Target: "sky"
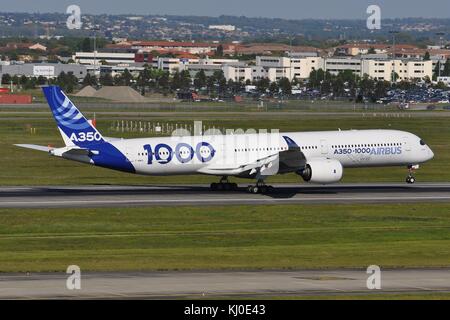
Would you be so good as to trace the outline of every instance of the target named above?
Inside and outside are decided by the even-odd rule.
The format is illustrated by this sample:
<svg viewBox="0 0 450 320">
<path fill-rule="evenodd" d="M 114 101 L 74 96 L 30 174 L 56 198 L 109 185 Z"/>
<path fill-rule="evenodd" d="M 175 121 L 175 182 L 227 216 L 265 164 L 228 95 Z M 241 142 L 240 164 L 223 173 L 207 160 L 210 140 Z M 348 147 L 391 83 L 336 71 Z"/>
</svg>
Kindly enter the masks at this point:
<svg viewBox="0 0 450 320">
<path fill-rule="evenodd" d="M 74 4 L 79 5 L 82 13 L 99 14 L 153 14 L 214 16 L 225 15 L 298 19 L 312 18 L 317 19 L 363 19 L 367 18 L 366 10 L 369 5 L 377 4 L 382 8 L 382 18 L 427 17 L 450 18 L 450 0 L 308 0 L 178 0 L 49 0 L 0 0 L 0 11 L 5 12 L 65 12 L 68 5 Z"/>
</svg>

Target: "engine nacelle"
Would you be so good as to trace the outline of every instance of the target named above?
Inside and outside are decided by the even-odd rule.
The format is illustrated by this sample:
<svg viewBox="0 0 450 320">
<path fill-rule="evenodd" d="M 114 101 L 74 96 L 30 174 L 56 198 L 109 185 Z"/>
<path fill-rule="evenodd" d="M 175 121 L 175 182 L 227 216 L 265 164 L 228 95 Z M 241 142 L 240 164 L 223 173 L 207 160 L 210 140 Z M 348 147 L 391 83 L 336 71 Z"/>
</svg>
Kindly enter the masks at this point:
<svg viewBox="0 0 450 320">
<path fill-rule="evenodd" d="M 343 168 L 342 164 L 338 161 L 333 159 L 321 158 L 316 158 L 308 161 L 305 168 L 297 172 L 304 180 L 306 182 L 322 184 L 330 184 L 338 182 L 342 179 L 343 173 Z"/>
</svg>

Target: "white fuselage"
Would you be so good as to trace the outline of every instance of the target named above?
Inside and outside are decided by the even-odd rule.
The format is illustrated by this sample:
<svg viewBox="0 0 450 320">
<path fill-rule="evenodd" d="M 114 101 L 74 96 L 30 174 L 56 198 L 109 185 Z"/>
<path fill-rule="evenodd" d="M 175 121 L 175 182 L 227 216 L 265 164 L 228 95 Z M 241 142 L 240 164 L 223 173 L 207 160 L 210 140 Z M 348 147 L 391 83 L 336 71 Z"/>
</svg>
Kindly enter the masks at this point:
<svg viewBox="0 0 450 320">
<path fill-rule="evenodd" d="M 128 139 L 109 141 L 126 156 L 135 168 L 137 174 L 152 175 L 208 174 L 229 176 L 238 175 L 242 167 L 283 151 L 287 151 L 289 147 L 286 137 L 295 142 L 302 152 L 307 161 L 317 158 L 324 158 L 337 160 L 345 167 L 368 167 L 416 165 L 432 159 L 434 155 L 430 148 L 417 136 L 408 132 L 393 130 L 352 130 L 344 131 L 273 133 L 199 136 Z"/>
</svg>

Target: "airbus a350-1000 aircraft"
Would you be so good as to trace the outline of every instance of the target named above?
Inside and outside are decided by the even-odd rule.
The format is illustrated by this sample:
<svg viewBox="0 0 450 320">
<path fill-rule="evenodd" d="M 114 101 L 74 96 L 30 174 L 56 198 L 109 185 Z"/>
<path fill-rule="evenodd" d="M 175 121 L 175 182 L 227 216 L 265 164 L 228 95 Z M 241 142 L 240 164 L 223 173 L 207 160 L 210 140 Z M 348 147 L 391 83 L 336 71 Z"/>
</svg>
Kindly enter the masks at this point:
<svg viewBox="0 0 450 320">
<path fill-rule="evenodd" d="M 212 190 L 224 190 L 237 189 L 237 184 L 228 182 L 228 177 L 237 177 L 255 179 L 258 183 L 248 187 L 248 191 L 255 193 L 266 193 L 271 188 L 264 183 L 266 178 L 273 175 L 295 172 L 307 182 L 321 184 L 329 184 L 339 182 L 343 175 L 343 168 L 358 167 L 405 166 L 408 170 L 407 183 L 415 183 L 413 172 L 421 164 L 433 158 L 434 154 L 424 141 L 415 135 L 407 132 L 392 130 L 363 130 L 308 132 L 233 134 L 219 135 L 194 135 L 148 138 L 126 139 L 104 137 L 81 113 L 58 86 L 46 86 L 43 90 L 65 144 L 61 149 L 27 144 L 17 146 L 48 152 L 54 156 L 115 170 L 144 175 L 174 175 L 203 174 L 221 177 L 220 182 L 211 184 Z"/>
</svg>

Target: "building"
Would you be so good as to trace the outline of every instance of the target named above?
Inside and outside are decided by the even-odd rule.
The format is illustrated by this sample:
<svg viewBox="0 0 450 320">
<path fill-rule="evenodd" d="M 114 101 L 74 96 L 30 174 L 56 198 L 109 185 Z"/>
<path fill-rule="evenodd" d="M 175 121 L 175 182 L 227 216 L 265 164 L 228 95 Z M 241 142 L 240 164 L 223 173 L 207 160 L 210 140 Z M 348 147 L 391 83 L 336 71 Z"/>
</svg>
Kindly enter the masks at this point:
<svg viewBox="0 0 450 320">
<path fill-rule="evenodd" d="M 228 80 L 232 80 L 236 82 L 242 82 L 251 81 L 253 80 L 252 75 L 252 67 L 244 64 L 240 64 L 242 65 L 224 65 L 222 69 L 224 73 L 225 78 Z"/>
<path fill-rule="evenodd" d="M 178 51 L 185 52 L 196 55 L 203 54 L 209 54 L 213 53 L 217 50 L 218 44 L 205 43 L 189 42 L 183 42 L 161 41 L 136 41 L 132 42 L 129 48 L 133 50 L 148 52 L 166 50 L 164 51 L 174 52 Z"/>
<path fill-rule="evenodd" d="M 8 74 L 11 76 L 18 76 L 37 77 L 41 76 L 47 78 L 56 78 L 59 74 L 63 72 L 67 73 L 71 73 L 79 79 L 84 79 L 87 73 L 87 69 L 86 66 L 75 64 L 41 63 L 37 64 L 31 63 L 26 63 L 22 64 L 0 65 L 0 79 L 4 74 Z"/>
<path fill-rule="evenodd" d="M 191 75 L 196 76 L 194 75 L 202 69 L 207 75 L 215 72 L 213 71 L 221 70 L 226 65 L 238 65 L 240 60 L 234 59 L 212 59 L 206 58 L 202 59 L 198 58 L 177 58 L 159 57 L 153 59 L 153 67 L 162 70 L 167 71 L 172 74 L 177 71 L 188 70 L 190 71 Z"/>
<path fill-rule="evenodd" d="M 356 75 L 361 75 L 362 61 L 360 58 L 350 57 L 334 57 L 332 58 L 327 58 L 325 61 L 325 71 L 327 71 L 333 75 L 337 75 L 341 72 L 349 70 L 353 72 Z"/>
<path fill-rule="evenodd" d="M 105 52 L 77 52 L 72 56 L 72 60 L 79 64 L 86 65 L 94 65 L 96 60 L 97 65 L 102 61 L 106 61 L 107 64 L 115 65 L 120 64 L 130 64 L 135 63 L 135 53 L 131 53 Z"/>
<path fill-rule="evenodd" d="M 437 80 L 438 83 L 441 82 L 448 86 L 450 86 L 450 77 L 446 76 L 444 77 L 438 77 Z"/>
<path fill-rule="evenodd" d="M 233 46 L 234 53 L 238 55 L 267 55 L 277 53 L 284 53 L 293 52 L 298 53 L 302 52 L 315 53 L 320 54 L 321 50 L 313 47 L 303 46 L 291 46 L 287 44 L 265 43 L 251 43 L 249 44 L 241 44 Z"/>
<path fill-rule="evenodd" d="M 233 25 L 211 25 L 210 24 L 209 29 L 213 30 L 217 30 L 229 32 L 232 32 L 236 30 L 236 27 Z"/>
<path fill-rule="evenodd" d="M 287 78 L 292 81 L 294 78 L 301 79 L 308 79 L 312 71 L 324 68 L 324 59 L 318 56 L 305 56 L 295 55 L 291 57 L 256 56 L 256 65 L 252 69 L 252 80 L 257 81 L 264 78 L 268 78 L 271 82 L 280 80 L 282 78 Z"/>
<path fill-rule="evenodd" d="M 5 51 L 14 50 L 21 50 L 19 49 L 26 50 L 46 51 L 47 47 L 39 43 L 7 43 L 5 47 L 1 48 L 1 49 Z"/>
<path fill-rule="evenodd" d="M 392 81 L 394 73 L 398 75 L 397 81 L 423 80 L 426 78 L 432 79 L 433 72 L 432 61 L 427 61 L 411 59 L 397 59 L 393 60 L 389 59 L 385 60 L 371 60 L 363 59 L 362 62 L 361 75 L 367 74 L 370 77 L 377 80 Z"/>
<path fill-rule="evenodd" d="M 400 53 L 401 51 L 414 50 L 419 49 L 417 46 L 405 44 L 397 44 L 394 48 L 393 44 L 385 44 L 363 43 L 350 43 L 352 44 L 347 44 L 339 46 L 335 48 L 335 54 L 338 55 L 356 56 L 363 55 L 370 53 L 370 51 L 374 51 L 376 54 L 380 54 L 389 53 L 393 51 Z"/>
</svg>

